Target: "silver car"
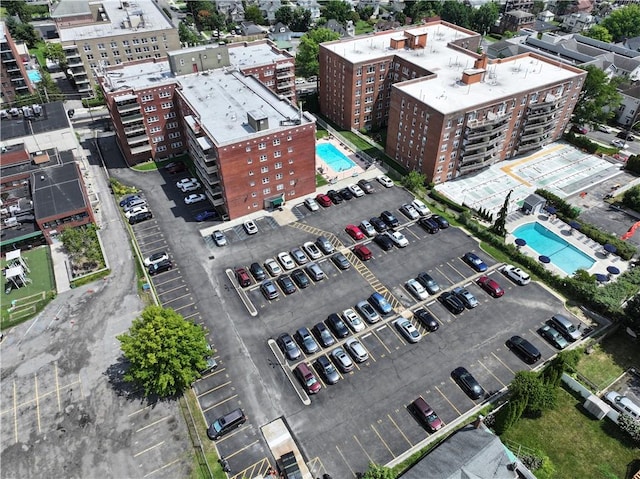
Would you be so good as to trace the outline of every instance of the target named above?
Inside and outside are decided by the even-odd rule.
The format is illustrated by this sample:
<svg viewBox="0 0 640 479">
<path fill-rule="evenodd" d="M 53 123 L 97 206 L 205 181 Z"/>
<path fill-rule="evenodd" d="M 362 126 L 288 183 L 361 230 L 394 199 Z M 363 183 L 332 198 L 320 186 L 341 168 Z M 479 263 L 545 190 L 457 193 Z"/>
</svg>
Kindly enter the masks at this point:
<svg viewBox="0 0 640 479">
<path fill-rule="evenodd" d="M 301 265 L 305 264 L 309 262 L 309 259 L 305 253 L 299 248 L 295 248 L 291 250 L 291 255 L 296 262 L 300 265 Z"/>
<path fill-rule="evenodd" d="M 227 241 L 226 237 L 223 232 L 219 231 L 214 231 L 212 234 L 212 238 L 217 246 L 221 247 L 227 245 Z"/>
<path fill-rule="evenodd" d="M 281 267 L 278 264 L 273 258 L 269 258 L 265 261 L 264 265 L 267 270 L 268 270 L 269 274 L 274 277 L 279 275 L 283 272 Z"/>
<path fill-rule="evenodd" d="M 355 361 L 361 363 L 367 361 L 369 358 L 368 352 L 360 342 L 358 339 L 353 338 L 349 340 L 345 343 L 345 346 Z"/>
<path fill-rule="evenodd" d="M 360 224 L 359 226 L 363 233 L 365 233 L 368 237 L 372 237 L 376 235 L 376 231 L 369 221 L 365 220 L 363 220 Z"/>
<path fill-rule="evenodd" d="M 356 309 L 365 320 L 370 323 L 374 323 L 380 320 L 380 316 L 378 314 L 368 301 L 361 301 L 356 304 Z"/>
<path fill-rule="evenodd" d="M 343 373 L 352 371 L 354 368 L 354 364 L 351 358 L 346 353 L 343 348 L 338 348 L 334 349 L 331 353 L 333 360 L 336 365 Z"/>
</svg>

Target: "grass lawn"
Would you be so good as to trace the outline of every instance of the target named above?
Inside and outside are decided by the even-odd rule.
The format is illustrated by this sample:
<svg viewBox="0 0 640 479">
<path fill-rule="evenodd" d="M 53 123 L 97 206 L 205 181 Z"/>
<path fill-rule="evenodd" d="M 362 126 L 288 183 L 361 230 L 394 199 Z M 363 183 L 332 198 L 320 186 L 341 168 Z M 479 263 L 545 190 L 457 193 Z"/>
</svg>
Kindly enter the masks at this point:
<svg viewBox="0 0 640 479">
<path fill-rule="evenodd" d="M 40 42 L 35 46 L 37 47 L 32 48 L 29 50 L 30 54 L 36 56 L 37 59 L 39 64 L 44 68 L 46 68 L 46 59 L 44 54 L 45 48 L 45 44 L 44 42 Z"/>
<path fill-rule="evenodd" d="M 356 22 L 355 29 L 355 34 L 357 35 L 369 33 L 373 31 L 373 26 L 368 23 L 367 21 L 359 20 Z"/>
<path fill-rule="evenodd" d="M 317 173 L 316 176 L 316 187 L 320 187 L 328 184 L 328 182 L 321 174 Z"/>
<path fill-rule="evenodd" d="M 316 133 L 316 139 L 320 139 L 328 137 L 329 134 L 328 134 L 327 130 L 324 130 L 318 129 Z"/>
<path fill-rule="evenodd" d="M 25 260 L 30 270 L 25 276 L 33 281 L 26 286 L 13 290 L 7 295 L 2 292 L 2 298 L 1 327 L 3 329 L 25 320 L 32 315 L 28 315 L 12 318 L 8 310 L 12 301 L 22 299 L 42 292 L 49 293 L 55 290 L 55 282 L 51 260 L 50 250 L 48 246 L 44 246 L 29 250 L 22 250 L 21 255 Z M 34 314 L 48 302 L 49 295 L 45 294 L 45 300 L 37 304 Z M 2 268 L 6 267 L 6 262 L 4 259 L 1 263 Z M 5 282 L 2 286 L 6 286 Z"/>
<path fill-rule="evenodd" d="M 388 165 L 397 172 L 397 175 L 390 174 L 392 178 L 395 176 L 401 176 L 406 174 L 406 169 L 385 154 L 384 151 L 377 148 L 351 131 L 341 130 L 340 134 L 346 138 L 350 142 L 359 149 L 363 151 L 372 158 L 378 159 Z"/>
<path fill-rule="evenodd" d="M 628 436 L 609 420 L 598 421 L 585 414 L 580 402 L 563 389 L 559 389 L 557 409 L 545 413 L 540 419 L 521 419 L 501 437 L 507 440 L 541 452 L 549 457 L 556 471 L 555 475 L 546 476 L 538 475 L 538 479 L 559 478 L 622 479 L 626 477 L 627 465 L 638 458 L 640 452 L 639 448 L 634 448 Z"/>
<path fill-rule="evenodd" d="M 134 170 L 137 171 L 149 171 L 156 170 L 158 169 L 158 165 L 156 162 L 152 161 L 148 161 L 148 162 L 137 164 L 131 168 Z"/>
</svg>

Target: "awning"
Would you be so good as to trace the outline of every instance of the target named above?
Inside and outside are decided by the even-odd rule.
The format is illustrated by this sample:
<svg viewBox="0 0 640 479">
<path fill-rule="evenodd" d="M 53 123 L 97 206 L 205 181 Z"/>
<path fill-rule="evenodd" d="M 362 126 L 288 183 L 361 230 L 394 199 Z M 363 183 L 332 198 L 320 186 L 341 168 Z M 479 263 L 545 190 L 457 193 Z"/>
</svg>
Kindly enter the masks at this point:
<svg viewBox="0 0 640 479">
<path fill-rule="evenodd" d="M 31 233 L 21 236 L 5 240 L 0 243 L 0 247 L 6 246 L 14 243 L 34 237 L 41 236 L 43 235 L 42 231 L 36 231 Z"/>
<path fill-rule="evenodd" d="M 270 201 L 273 207 L 281 206 L 283 203 L 284 205 L 284 199 L 283 197 L 279 197 L 271 200 Z"/>
</svg>

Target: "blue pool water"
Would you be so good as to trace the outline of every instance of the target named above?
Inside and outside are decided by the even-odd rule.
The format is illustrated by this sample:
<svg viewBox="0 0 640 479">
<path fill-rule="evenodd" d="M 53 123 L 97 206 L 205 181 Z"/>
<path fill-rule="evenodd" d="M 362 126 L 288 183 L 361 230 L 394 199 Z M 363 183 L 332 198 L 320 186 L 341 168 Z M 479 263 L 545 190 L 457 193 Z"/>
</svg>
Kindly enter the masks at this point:
<svg viewBox="0 0 640 479">
<path fill-rule="evenodd" d="M 337 173 L 348 170 L 357 165 L 338 150 L 332 143 L 322 143 L 316 146 L 316 153 L 333 171 Z"/>
<path fill-rule="evenodd" d="M 30 81 L 35 84 L 41 81 L 41 76 L 38 70 L 32 70 L 34 69 L 30 70 L 27 70 L 27 74 Z"/>
<path fill-rule="evenodd" d="M 525 240 L 528 246 L 534 250 L 540 255 L 548 256 L 553 264 L 569 275 L 572 275 L 576 270 L 581 269 L 587 270 L 593 266 L 595 260 L 537 222 L 523 225 L 515 229 L 512 233 L 516 238 L 521 238 Z"/>
</svg>

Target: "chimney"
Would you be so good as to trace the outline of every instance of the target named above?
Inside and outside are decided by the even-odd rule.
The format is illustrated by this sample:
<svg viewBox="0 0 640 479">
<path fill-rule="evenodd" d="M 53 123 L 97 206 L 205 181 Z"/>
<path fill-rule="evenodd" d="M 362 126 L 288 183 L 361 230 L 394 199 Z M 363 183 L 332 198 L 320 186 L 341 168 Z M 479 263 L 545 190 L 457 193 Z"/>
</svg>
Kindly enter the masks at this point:
<svg viewBox="0 0 640 479">
<path fill-rule="evenodd" d="M 484 417 L 485 416 L 479 415 L 475 421 L 474 420 L 473 425 L 475 429 L 478 429 L 482 426 Z"/>
<path fill-rule="evenodd" d="M 481 54 L 483 55 L 479 58 L 475 60 L 474 67 L 476 69 L 486 69 L 487 67 L 488 62 L 488 58 L 486 54 Z"/>
</svg>

